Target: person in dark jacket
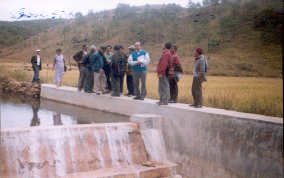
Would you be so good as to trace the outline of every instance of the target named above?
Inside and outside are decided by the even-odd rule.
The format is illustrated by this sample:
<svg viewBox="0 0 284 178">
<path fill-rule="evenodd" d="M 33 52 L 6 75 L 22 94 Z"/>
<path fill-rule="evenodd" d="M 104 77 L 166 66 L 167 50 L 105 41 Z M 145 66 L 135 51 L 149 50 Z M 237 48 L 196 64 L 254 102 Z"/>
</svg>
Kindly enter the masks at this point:
<svg viewBox="0 0 284 178">
<path fill-rule="evenodd" d="M 103 69 L 104 63 L 105 58 L 104 53 L 106 51 L 107 47 L 105 46 L 100 46 L 100 48 L 96 53 L 92 55 L 90 62 L 92 66 L 92 70 L 94 71 L 94 85 L 96 94 L 99 95 L 105 94 L 108 91 L 104 88 L 106 88 L 106 82 L 107 80 Z M 101 91 L 100 89 L 101 86 Z"/>
<path fill-rule="evenodd" d="M 111 79 L 110 81 L 111 75 L 111 71 L 110 64 L 113 53 L 111 51 L 112 47 L 111 45 L 107 45 L 107 49 L 105 53 L 104 53 L 106 60 L 104 61 L 104 65 L 103 69 L 105 73 L 107 80 L 107 84 L 106 89 L 108 90 L 107 92 L 108 94 L 111 90 L 112 92 Z"/>
<path fill-rule="evenodd" d="M 83 87 L 86 76 L 86 68 L 85 66 L 80 63 L 82 63 L 85 56 L 86 55 L 88 54 L 88 45 L 85 45 L 85 43 L 82 47 L 82 51 L 80 51 L 73 56 L 73 58 L 78 64 L 79 71 L 80 73 L 78 83 L 78 91 L 82 91 L 81 90 Z"/>
<path fill-rule="evenodd" d="M 90 60 L 93 55 L 96 51 L 96 49 L 95 45 L 91 45 L 90 49 L 90 53 L 85 56 L 83 61 L 82 64 L 86 66 L 86 77 L 84 85 L 84 92 L 89 93 L 96 93 L 93 91 L 94 83 L 94 71 L 92 70 L 92 66 Z"/>
<path fill-rule="evenodd" d="M 126 71 L 127 63 L 127 57 L 126 55 L 122 53 L 123 46 L 119 45 L 115 45 L 114 48 L 115 52 L 113 54 L 111 66 L 112 80 L 111 78 L 113 90 L 115 92 L 110 96 L 114 96 L 118 97 L 121 95 L 119 94 L 123 92 L 123 79 Z"/>
<path fill-rule="evenodd" d="M 193 106 L 196 108 L 202 108 L 202 82 L 203 82 L 207 81 L 206 74 L 206 61 L 205 57 L 201 54 L 203 53 L 203 49 L 201 48 L 197 48 L 194 50 L 195 64 L 193 74 L 192 93 L 194 101 L 194 104 L 193 104 L 189 106 Z"/>
<path fill-rule="evenodd" d="M 31 60 L 32 66 L 34 72 L 34 76 L 32 82 L 33 83 L 38 82 L 36 83 L 40 83 L 39 72 L 41 69 L 42 71 L 42 59 L 40 55 L 41 50 L 37 49 L 36 51 L 37 55 L 32 56 Z"/>
<path fill-rule="evenodd" d="M 163 50 L 164 50 L 161 58 L 158 64 L 157 69 L 157 73 L 159 80 L 159 89 L 160 101 L 156 103 L 159 105 L 168 105 L 168 103 L 170 91 L 168 76 L 167 72 L 169 68 L 173 67 L 172 66 L 170 50 L 172 46 L 172 42 L 168 42 L 164 44 Z"/>
<path fill-rule="evenodd" d="M 175 103 L 177 102 L 178 94 L 178 84 L 179 76 L 180 78 L 183 73 L 183 70 L 181 66 L 181 63 L 179 55 L 176 53 L 178 48 L 176 47 L 178 46 L 172 46 L 172 48 L 170 50 L 171 54 L 172 66 L 174 67 L 174 71 L 175 73 L 173 77 L 169 78 L 170 92 L 170 98 L 168 102 L 169 103 Z"/>
<path fill-rule="evenodd" d="M 133 78 L 133 67 L 128 63 L 126 71 L 127 79 L 127 85 L 128 93 L 126 94 L 127 96 L 134 95 L 134 91 Z M 135 50 L 135 46 L 133 45 L 129 47 L 128 46 L 129 51 L 129 55 L 131 55 Z"/>
</svg>

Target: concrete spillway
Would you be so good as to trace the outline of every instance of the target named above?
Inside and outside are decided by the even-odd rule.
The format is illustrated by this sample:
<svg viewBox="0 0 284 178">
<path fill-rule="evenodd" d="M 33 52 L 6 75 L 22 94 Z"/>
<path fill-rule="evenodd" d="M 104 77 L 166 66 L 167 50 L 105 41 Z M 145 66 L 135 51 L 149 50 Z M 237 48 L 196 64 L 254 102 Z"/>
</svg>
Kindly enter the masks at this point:
<svg viewBox="0 0 284 178">
<path fill-rule="evenodd" d="M 56 177 L 60 176 L 67 177 L 103 177 L 121 175 L 128 177 L 151 177 L 170 176 L 175 172 L 174 168 L 176 165 L 166 162 L 163 151 L 163 141 L 161 136 L 156 128 L 151 128 L 151 135 L 154 137 L 145 137 L 147 128 L 143 128 L 145 134 L 141 134 L 138 124 L 133 122 L 128 122 L 124 123 L 115 123 L 51 127 L 35 128 L 8 129 L 1 131 L 1 177 L 25 177 L 29 178 L 46 177 Z M 155 155 L 154 159 L 157 167 L 144 167 L 140 164 L 147 161 L 153 161 L 150 155 Z M 150 143 L 150 152 L 148 152 L 145 146 L 145 142 Z M 162 149 L 161 154 L 151 147 L 155 146 Z"/>
</svg>

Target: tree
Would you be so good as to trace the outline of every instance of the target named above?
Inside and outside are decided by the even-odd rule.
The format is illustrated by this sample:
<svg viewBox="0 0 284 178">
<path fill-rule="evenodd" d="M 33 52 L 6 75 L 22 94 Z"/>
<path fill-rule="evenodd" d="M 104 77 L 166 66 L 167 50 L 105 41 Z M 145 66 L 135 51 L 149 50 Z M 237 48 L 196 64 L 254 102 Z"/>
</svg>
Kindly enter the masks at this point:
<svg viewBox="0 0 284 178">
<path fill-rule="evenodd" d="M 76 37 L 75 36 L 71 39 L 71 43 L 75 44 L 74 45 L 74 49 L 75 47 L 75 45 L 77 42 L 78 41 Z"/>
</svg>

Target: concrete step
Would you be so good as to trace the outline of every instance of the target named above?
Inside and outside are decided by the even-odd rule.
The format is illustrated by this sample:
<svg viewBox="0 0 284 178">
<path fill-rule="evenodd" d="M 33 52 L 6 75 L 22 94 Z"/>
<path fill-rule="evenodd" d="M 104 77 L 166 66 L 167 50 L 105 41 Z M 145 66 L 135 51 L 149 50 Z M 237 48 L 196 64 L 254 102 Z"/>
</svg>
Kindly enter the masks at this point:
<svg viewBox="0 0 284 178">
<path fill-rule="evenodd" d="M 158 178 L 165 177 L 174 178 L 174 176 L 176 172 L 176 168 L 177 164 L 167 163 L 154 163 L 155 167 L 149 167 L 143 166 L 140 164 L 136 164 L 128 166 L 122 166 L 105 169 L 100 169 L 92 171 L 85 172 L 81 172 L 69 174 L 62 177 L 69 178 L 120 178 Z"/>
</svg>

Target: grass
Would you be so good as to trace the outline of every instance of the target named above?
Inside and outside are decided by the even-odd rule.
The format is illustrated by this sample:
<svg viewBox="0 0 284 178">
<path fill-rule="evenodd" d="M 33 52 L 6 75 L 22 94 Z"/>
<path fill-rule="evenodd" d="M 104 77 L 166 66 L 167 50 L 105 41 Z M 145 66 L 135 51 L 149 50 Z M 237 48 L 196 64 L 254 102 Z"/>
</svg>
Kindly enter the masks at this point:
<svg viewBox="0 0 284 178">
<path fill-rule="evenodd" d="M 236 77 L 214 76 L 208 76 L 208 82 L 204 82 L 202 85 L 203 89 L 203 105 L 208 107 L 219 108 L 243 112 L 259 114 L 270 116 L 283 117 L 283 80 L 275 78 Z M 7 77 L 11 77 L 19 81 L 23 81 L 30 82 L 33 77 L 33 72 L 25 70 L 19 71 L 14 71 L 24 68 L 22 64 L 17 63 L 1 63 L 0 69 L 1 73 L 0 79 Z M 179 83 L 179 93 L 178 102 L 189 104 L 193 103 L 193 100 L 191 92 L 192 80 L 192 75 L 184 75 Z M 159 99 L 158 88 L 158 79 L 156 73 L 149 73 L 147 75 L 147 98 L 155 99 Z M 64 75 L 62 83 L 63 85 L 68 86 L 77 87 L 79 73 L 78 68 L 72 66 L 71 71 L 67 71 Z M 43 65 L 43 69 L 40 73 L 40 78 L 43 83 L 53 83 L 53 80 L 55 72 L 51 70 L 51 66 Z M 124 94 L 127 94 L 126 79 L 124 82 Z M 32 66 L 26 65 L 29 69 Z M 67 69 L 70 69 L 69 65 Z"/>
</svg>

